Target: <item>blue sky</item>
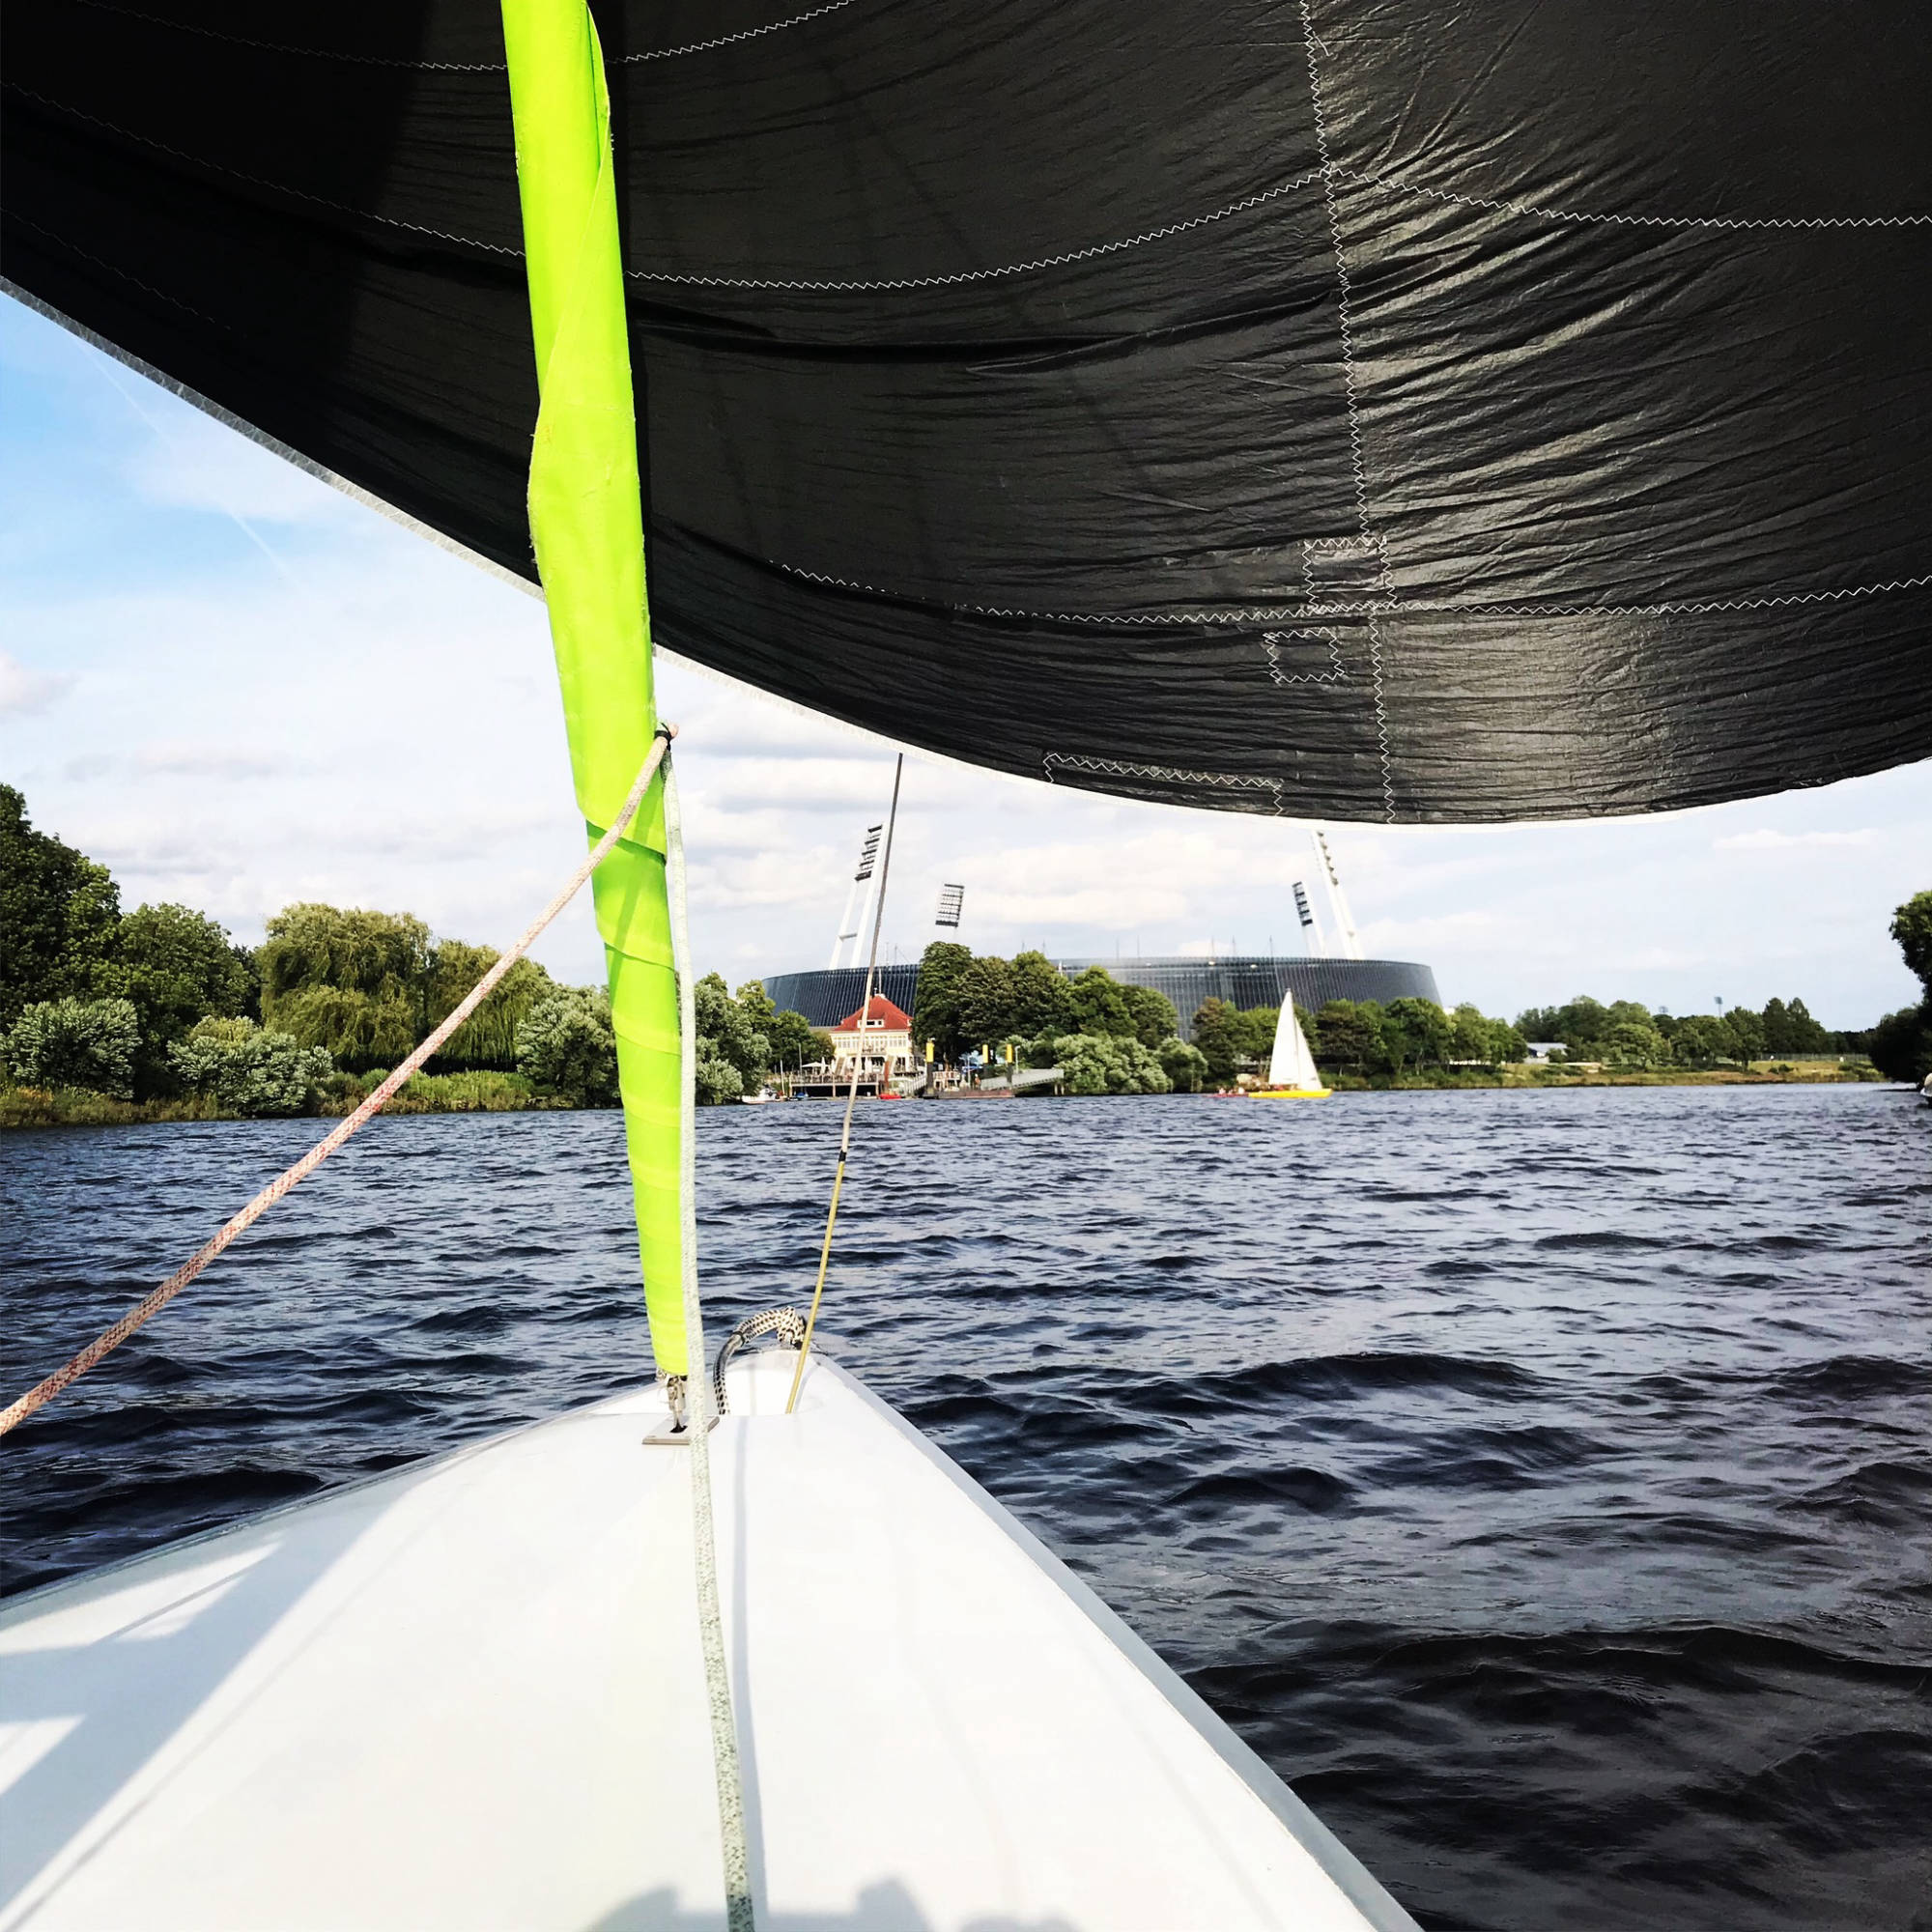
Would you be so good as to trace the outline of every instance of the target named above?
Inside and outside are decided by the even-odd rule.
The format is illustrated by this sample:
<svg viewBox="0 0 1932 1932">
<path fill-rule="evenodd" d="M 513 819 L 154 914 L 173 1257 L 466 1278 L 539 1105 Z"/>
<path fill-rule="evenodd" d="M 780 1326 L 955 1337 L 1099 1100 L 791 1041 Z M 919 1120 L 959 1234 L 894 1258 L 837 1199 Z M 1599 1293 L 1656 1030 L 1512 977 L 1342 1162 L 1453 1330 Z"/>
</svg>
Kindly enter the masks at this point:
<svg viewBox="0 0 1932 1932">
<path fill-rule="evenodd" d="M 35 822 L 112 866 L 127 903 L 176 898 L 213 913 L 247 941 L 278 906 L 302 896 L 420 912 L 442 934 L 499 944 L 521 927 L 581 853 L 542 605 L 259 450 L 11 300 L 0 298 L 0 771 L 24 789 Z M 1654 818 L 1494 829 L 1332 827 L 1330 836 L 1368 952 L 1433 964 L 1445 996 L 1505 1014 L 1585 991 L 1687 1011 L 1799 994 L 1829 1025 L 1862 1026 L 1918 993 L 1885 930 L 1893 905 L 1932 883 L 1932 762 L 1826 788 Z M 965 939 L 980 951 L 1087 953 L 1299 950 L 1290 889 L 1311 867 L 1306 827 L 1095 799 L 914 755 L 908 761 L 885 946 L 908 957 L 924 946 L 940 883 L 966 882 Z M 663 710 L 683 726 L 678 758 L 689 808 L 696 953 L 731 979 L 826 961 L 862 828 L 882 814 L 893 774 L 890 747 L 669 661 L 662 668 Z M 601 971 L 588 915 L 579 907 L 538 948 L 554 972 L 586 980 Z"/>
</svg>

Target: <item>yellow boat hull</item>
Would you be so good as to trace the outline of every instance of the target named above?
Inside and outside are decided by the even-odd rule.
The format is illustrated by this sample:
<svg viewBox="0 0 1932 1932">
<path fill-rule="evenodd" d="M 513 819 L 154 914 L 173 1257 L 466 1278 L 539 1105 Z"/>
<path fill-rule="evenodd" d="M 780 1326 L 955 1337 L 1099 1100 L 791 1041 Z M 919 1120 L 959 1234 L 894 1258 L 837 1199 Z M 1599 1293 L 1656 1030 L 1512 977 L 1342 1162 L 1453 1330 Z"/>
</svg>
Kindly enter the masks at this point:
<svg viewBox="0 0 1932 1932">
<path fill-rule="evenodd" d="M 1309 1099 L 1331 1097 L 1333 1090 L 1321 1089 L 1311 1090 L 1279 1088 L 1260 1088 L 1248 1090 L 1250 1097 L 1262 1098 Z"/>
</svg>

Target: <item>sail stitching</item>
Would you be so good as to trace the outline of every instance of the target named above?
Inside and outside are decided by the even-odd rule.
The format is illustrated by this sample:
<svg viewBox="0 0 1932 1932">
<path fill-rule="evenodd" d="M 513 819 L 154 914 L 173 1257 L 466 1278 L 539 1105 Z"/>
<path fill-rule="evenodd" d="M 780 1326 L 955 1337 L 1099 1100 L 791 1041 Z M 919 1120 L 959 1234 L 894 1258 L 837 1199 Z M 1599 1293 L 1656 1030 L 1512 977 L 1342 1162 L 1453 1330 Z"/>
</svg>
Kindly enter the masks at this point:
<svg viewBox="0 0 1932 1932">
<path fill-rule="evenodd" d="M 838 13 L 854 4 L 856 0 L 828 0 L 825 4 L 767 24 L 682 45 L 620 56 L 614 65 L 639 64 L 708 51 L 762 38 Z"/>
<path fill-rule="evenodd" d="M 292 185 L 261 178 L 217 161 L 189 154 L 151 136 L 136 133 L 101 118 L 12 82 L 0 82 L 0 88 L 126 139 L 194 166 L 355 217 L 415 234 L 520 260 L 523 250 L 507 245 L 482 242 L 354 207 Z"/>
<path fill-rule="evenodd" d="M 1663 215 L 1570 211 L 1508 198 L 1476 196 L 1408 183 L 1333 162 L 1327 170 L 1363 184 L 1492 212 L 1577 223 L 1738 231 L 1770 230 L 1886 229 L 1932 226 L 1932 214 L 1773 217 Z M 505 63 L 431 61 L 295 45 L 238 35 L 116 4 L 111 0 L 68 0 L 68 4 L 84 6 L 171 31 L 286 56 L 426 72 L 497 73 L 507 71 Z M 682 44 L 619 56 L 612 65 L 641 64 L 711 51 L 769 36 L 844 11 L 857 0 L 826 0 L 826 4 L 755 27 Z M 909 280 L 861 284 L 828 283 L 779 284 L 775 286 L 892 289 L 926 285 L 923 277 Z M 1041 265 L 1056 266 L 1058 257 Z"/>
<path fill-rule="evenodd" d="M 1363 539 L 1382 543 L 1372 527 L 1352 333 L 1352 291 L 1345 248 L 1323 105 L 1318 51 L 1309 0 L 1298 0 L 1314 125 L 1337 281 L 1337 322 L 1341 350 L 1349 447 L 1359 530 Z M 1378 621 L 1371 615 L 1368 624 L 1372 713 L 1377 742 L 1385 822 L 1394 823 L 1396 815 L 1381 639 Z M 1387 580 L 1386 550 L 1382 550 L 1382 582 Z"/>
<path fill-rule="evenodd" d="M 1238 607 L 1231 610 L 1160 612 L 1076 611 L 946 602 L 941 607 L 958 613 L 1012 621 L 1142 627 L 1180 627 L 1259 624 L 1290 625 L 1310 617 L 1373 618 L 1379 614 L 1410 615 L 1446 614 L 1488 616 L 1648 616 L 1750 611 L 1841 601 L 1932 587 L 1932 573 L 1918 576 L 1811 591 L 1753 592 L 1727 599 L 1666 600 L 1646 604 L 1574 604 L 1469 603 L 1406 598 L 1397 592 L 1373 600 Z M 897 591 L 766 558 L 768 567 L 800 580 L 893 601 L 917 604 L 934 602 L 918 593 Z"/>
<path fill-rule="evenodd" d="M 1522 215 L 1584 223 L 1738 230 L 1871 229 L 1932 226 L 1932 215 L 1807 217 L 1688 217 L 1578 213 L 1463 194 L 1406 184 L 1327 160 L 1318 107 L 1318 142 L 1322 144 L 1322 165 L 1208 212 L 1124 238 L 993 268 L 912 276 L 848 279 L 739 276 L 626 270 L 629 280 L 673 286 L 807 293 L 891 293 L 967 285 L 1029 274 L 1112 255 L 1199 230 L 1266 204 L 1320 180 L 1335 229 L 1333 182 L 1337 176 L 1395 192 L 1411 192 L 1440 201 Z M 8 80 L 5 90 L 180 161 L 359 219 L 497 255 L 521 260 L 522 249 L 358 208 L 185 151 Z M 1347 272 L 1338 251 L 1338 278 L 1345 290 L 1342 305 L 1343 370 L 1350 432 L 1350 459 L 1359 517 L 1366 517 L 1366 478 L 1362 466 Z M 715 43 L 696 43 L 687 47 L 626 58 L 639 60 L 702 49 Z M 273 51 L 300 51 L 249 41 L 241 43 Z M 76 4 L 102 5 L 104 0 L 76 0 Z"/>
<path fill-rule="evenodd" d="M 1572 211 L 1511 199 L 1479 196 L 1436 188 L 1333 162 L 1329 171 L 1343 178 L 1396 193 L 1409 193 L 1441 202 L 1503 213 L 1582 224 L 1731 231 L 1810 231 L 1835 229 L 1884 229 L 1932 226 L 1932 214 L 1809 216 L 1703 216 Z"/>
<path fill-rule="evenodd" d="M 1327 686 L 1348 682 L 1348 674 L 1341 656 L 1339 634 L 1331 629 L 1271 631 L 1264 634 L 1262 640 L 1271 680 L 1278 686 L 1309 685 Z M 1279 653 L 1282 645 L 1295 639 L 1325 641 L 1332 667 L 1329 672 L 1290 673 L 1282 669 Z"/>
<path fill-rule="evenodd" d="M 628 279 L 646 282 L 738 289 L 810 292 L 890 292 L 960 285 L 1009 277 L 1110 255 L 1203 228 L 1277 199 L 1321 178 L 1319 169 L 1298 175 L 1207 213 L 1186 218 L 1131 237 L 994 268 L 903 277 L 869 279 L 828 279 L 743 277 L 634 270 L 626 271 Z"/>
<path fill-rule="evenodd" d="M 0 213 L 8 222 L 37 234 L 77 259 L 130 284 L 144 293 L 208 324 L 213 327 L 232 333 L 230 326 L 143 280 L 125 270 L 76 246 L 64 237 L 33 220 L 0 204 Z"/>
<path fill-rule="evenodd" d="M 1147 779 L 1160 781 L 1201 784 L 1271 793 L 1278 815 L 1285 813 L 1283 781 L 1270 777 L 1178 769 L 1094 756 L 1048 752 L 1041 758 L 1042 773 L 1046 782 L 1057 782 L 1055 773 L 1059 768 L 1092 775 Z"/>
<path fill-rule="evenodd" d="M 274 54 L 353 65 L 428 72 L 506 73 L 506 63 L 431 61 L 294 45 L 237 35 L 115 4 L 111 0 L 69 0 L 69 4 L 82 5 L 161 28 Z M 768 36 L 841 11 L 857 0 L 827 0 L 827 4 L 761 26 L 685 44 L 622 56 L 613 65 L 639 64 L 708 51 Z"/>
</svg>

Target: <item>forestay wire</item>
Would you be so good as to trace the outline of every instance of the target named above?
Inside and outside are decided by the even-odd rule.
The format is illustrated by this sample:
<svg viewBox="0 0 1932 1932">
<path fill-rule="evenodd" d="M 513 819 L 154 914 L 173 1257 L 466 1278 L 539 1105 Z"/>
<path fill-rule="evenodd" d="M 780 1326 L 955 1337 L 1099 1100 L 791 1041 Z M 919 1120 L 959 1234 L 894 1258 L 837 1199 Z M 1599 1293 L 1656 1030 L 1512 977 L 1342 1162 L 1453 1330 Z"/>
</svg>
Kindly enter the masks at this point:
<svg viewBox="0 0 1932 1932">
<path fill-rule="evenodd" d="M 0 1411 L 0 1436 L 8 1433 L 60 1394 L 147 1322 L 185 1289 L 242 1234 L 359 1130 L 464 1023 L 581 889 L 635 820 L 677 727 L 661 724 L 645 761 L 612 824 L 541 913 L 443 1021 L 334 1129 L 260 1192 L 156 1290 L 55 1372 Z"/>
<path fill-rule="evenodd" d="M 685 1409 L 689 1449 L 698 1610 L 721 1833 L 728 1932 L 755 1932 L 737 1732 L 725 1659 L 718 1580 L 709 1446 L 713 1396 L 706 1364 L 697 1267 L 696 1198 L 696 1044 L 695 989 L 688 924 L 686 867 L 675 771 L 667 757 L 664 794 L 668 895 L 673 959 L 678 984 L 681 1051 L 680 1176 L 682 1293 L 687 1356 Z"/>
</svg>

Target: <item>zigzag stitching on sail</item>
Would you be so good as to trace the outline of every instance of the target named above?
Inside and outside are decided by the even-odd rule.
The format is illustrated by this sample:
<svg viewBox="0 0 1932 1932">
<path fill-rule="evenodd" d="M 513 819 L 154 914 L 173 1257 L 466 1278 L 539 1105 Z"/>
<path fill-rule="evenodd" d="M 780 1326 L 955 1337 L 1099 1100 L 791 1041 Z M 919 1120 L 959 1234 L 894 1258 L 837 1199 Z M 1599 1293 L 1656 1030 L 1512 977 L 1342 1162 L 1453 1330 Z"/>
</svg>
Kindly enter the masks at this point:
<svg viewBox="0 0 1932 1932">
<path fill-rule="evenodd" d="M 958 285 L 1009 277 L 1110 255 L 1208 226 L 1271 201 L 1321 178 L 1319 170 L 1302 174 L 1215 210 L 1127 238 L 996 268 L 907 277 L 852 280 L 737 277 L 633 270 L 627 271 L 627 279 L 676 285 L 801 292 L 892 292 Z"/>
<path fill-rule="evenodd" d="M 1330 156 L 1310 0 L 1297 0 L 1303 33 L 1308 81 L 1338 288 L 1337 320 L 1342 357 L 1348 437 L 1360 534 L 1379 545 L 1383 563 L 1380 582 L 1387 582 L 1386 544 L 1373 531 L 1364 461 L 1351 322 L 1351 290 L 1335 190 L 1336 170 Z M 1371 618 L 1368 627 L 1372 703 L 1386 820 L 1393 824 L 1396 814 L 1387 712 L 1385 705 L 1382 646 L 1378 624 Z"/>
<path fill-rule="evenodd" d="M 1509 214 L 1581 224 L 1732 231 L 1807 231 L 1836 229 L 1889 229 L 1932 226 L 1932 214 L 1761 217 L 1667 215 L 1571 211 L 1509 199 L 1477 196 L 1435 188 L 1332 162 L 1329 170 L 1337 176 L 1397 193 L 1408 193 L 1445 203 Z"/>
<path fill-rule="evenodd" d="M 87 6 L 164 29 L 285 56 L 355 65 L 430 72 L 506 73 L 505 63 L 425 61 L 293 45 L 232 34 L 114 4 L 112 0 L 68 0 L 68 4 Z M 622 56 L 614 64 L 638 64 L 708 51 L 760 38 L 842 11 L 857 0 L 830 0 L 825 4 L 765 25 L 681 45 Z"/>
<path fill-rule="evenodd" d="M 828 0 L 828 3 L 768 24 L 695 43 L 620 57 L 618 64 L 638 64 L 707 51 L 765 37 L 837 13 L 853 4 L 856 0 Z"/>
<path fill-rule="evenodd" d="M 1238 775 L 1170 768 L 1084 755 L 1046 753 L 1041 759 L 1043 777 L 1048 783 L 1056 782 L 1056 769 L 1084 772 L 1090 775 L 1146 779 L 1163 782 L 1190 783 L 1271 793 L 1277 812 L 1283 811 L 1283 785 L 1279 780 L 1256 775 Z"/>
<path fill-rule="evenodd" d="M 1347 603 L 1326 602 L 1154 613 L 1075 611 L 939 602 L 938 607 L 962 614 L 1014 621 L 1160 628 L 1262 624 L 1291 625 L 1313 616 L 1372 618 L 1380 613 L 1542 617 L 1564 616 L 1648 616 L 1750 611 L 1850 600 L 1932 587 L 1932 573 L 1908 578 L 1810 591 L 1750 593 L 1728 599 L 1662 601 L 1647 604 L 1466 604 L 1436 600 L 1405 600 L 1396 592 L 1386 598 Z M 897 602 L 934 604 L 935 600 L 766 559 L 768 567 L 797 579 Z"/>
<path fill-rule="evenodd" d="M 1932 215 L 1763 218 L 1678 217 L 1572 213 L 1414 186 L 1325 160 L 1323 165 L 1209 212 L 1115 241 L 989 269 L 918 276 L 862 279 L 744 277 L 627 270 L 627 279 L 669 285 L 801 293 L 895 293 L 1004 279 L 1096 259 L 1192 232 L 1264 205 L 1320 179 L 1327 188 L 1336 176 L 1401 192 L 1509 213 L 1577 222 L 1679 228 L 1765 229 L 1880 228 L 1932 226 Z M 523 250 L 364 210 L 192 154 L 8 80 L 0 87 L 45 107 L 185 163 L 355 218 L 520 261 Z M 1355 415 L 1352 344 L 1347 323 L 1343 323 L 1345 382 L 1350 412 L 1350 456 L 1357 485 L 1364 490 Z M 465 64 L 407 63 L 369 56 L 341 56 L 369 64 L 465 71 L 501 71 Z M 158 23 L 276 52 L 303 52 L 157 19 Z M 833 5 L 734 38 L 748 38 L 818 16 L 856 0 L 835 0 Z M 726 43 L 715 41 L 626 58 L 630 60 L 655 59 Z M 71 0 L 150 21 L 157 17 L 105 5 L 107 0 Z"/>
<path fill-rule="evenodd" d="M 1277 686 L 1313 685 L 1326 686 L 1350 681 L 1341 656 L 1339 639 L 1333 630 L 1321 629 L 1306 631 L 1282 631 L 1264 633 L 1262 641 L 1267 660 L 1270 678 Z M 1321 639 L 1326 642 L 1332 667 L 1329 672 L 1288 673 L 1280 668 L 1279 651 L 1282 644 L 1296 637 Z"/>
<path fill-rule="evenodd" d="M 4 90 L 139 145 L 197 167 L 346 214 L 407 232 L 521 260 L 522 249 L 474 240 L 350 206 L 291 185 L 257 177 L 216 161 L 185 153 L 155 138 L 138 133 L 10 81 L 0 82 Z"/>
<path fill-rule="evenodd" d="M 128 283 L 151 297 L 225 331 L 232 332 L 228 326 L 122 269 L 76 246 L 63 237 L 33 220 L 0 205 L 0 213 L 8 222 L 41 236 L 73 257 Z"/>
</svg>

